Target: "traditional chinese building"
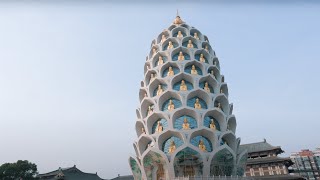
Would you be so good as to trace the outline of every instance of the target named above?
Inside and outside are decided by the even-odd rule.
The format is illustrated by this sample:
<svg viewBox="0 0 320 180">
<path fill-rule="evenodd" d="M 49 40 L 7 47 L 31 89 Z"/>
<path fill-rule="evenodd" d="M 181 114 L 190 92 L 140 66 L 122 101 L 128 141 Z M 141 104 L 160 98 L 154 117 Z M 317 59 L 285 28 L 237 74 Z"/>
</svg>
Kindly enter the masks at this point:
<svg viewBox="0 0 320 180">
<path fill-rule="evenodd" d="M 236 118 L 232 113 L 233 107 L 228 98 L 229 93 L 227 84 L 224 77 L 221 73 L 220 63 L 207 37 L 197 29 L 183 22 L 178 15 L 172 24 L 158 35 L 152 42 L 144 67 L 144 75 L 139 92 L 140 105 L 136 111 L 137 119 L 135 127 L 138 138 L 133 144 L 136 156 L 128 159 L 135 179 L 167 179 L 171 180 L 180 177 L 195 177 L 229 176 L 243 175 L 247 156 L 245 151 L 239 151 L 240 138 L 236 138 Z"/>
<path fill-rule="evenodd" d="M 96 174 L 98 173 L 86 173 L 81 171 L 75 166 L 67 168 L 60 168 L 54 171 L 42 174 L 39 174 L 38 177 L 41 180 L 103 180 Z"/>
<path fill-rule="evenodd" d="M 294 176 L 289 174 L 288 166 L 289 167 L 294 164 L 289 157 L 286 158 L 277 156 L 284 152 L 280 146 L 273 146 L 269 144 L 265 139 L 263 142 L 260 142 L 240 145 L 240 149 L 248 151 L 248 157 L 245 175 L 247 177 L 251 177 L 255 179 L 304 179 L 299 176 Z"/>
<path fill-rule="evenodd" d="M 308 149 L 303 150 L 299 152 L 293 153 L 292 153 L 290 157 L 294 163 L 293 167 L 292 165 L 293 172 L 294 174 L 299 175 L 309 180 L 315 180 L 320 179 L 320 148 L 315 149 L 317 150 L 311 151 Z"/>
</svg>

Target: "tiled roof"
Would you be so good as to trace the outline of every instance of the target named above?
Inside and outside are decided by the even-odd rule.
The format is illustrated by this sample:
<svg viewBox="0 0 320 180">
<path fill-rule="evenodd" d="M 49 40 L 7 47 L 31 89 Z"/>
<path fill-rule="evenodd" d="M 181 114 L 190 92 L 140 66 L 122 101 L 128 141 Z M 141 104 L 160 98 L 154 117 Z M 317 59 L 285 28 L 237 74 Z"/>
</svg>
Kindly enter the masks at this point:
<svg viewBox="0 0 320 180">
<path fill-rule="evenodd" d="M 41 179 L 39 180 L 54 180 L 58 179 L 55 177 L 59 174 L 63 174 L 64 178 L 64 180 L 102 180 L 97 174 L 93 173 L 85 173 L 81 171 L 75 166 L 67 168 L 60 168 L 57 170 L 50 172 L 42 174 L 40 174 L 37 176 Z"/>
<path fill-rule="evenodd" d="M 111 179 L 112 180 L 134 180 L 134 177 L 132 175 L 129 175 L 125 176 L 119 176 L 115 178 Z"/>
<path fill-rule="evenodd" d="M 246 150 L 247 150 L 248 153 L 256 152 L 267 151 L 278 149 L 281 151 L 279 152 L 283 152 L 280 146 L 273 146 L 266 142 L 266 140 L 262 141 L 264 142 L 260 142 L 247 144 L 240 145 L 239 150 L 240 148 L 240 152 Z"/>
</svg>

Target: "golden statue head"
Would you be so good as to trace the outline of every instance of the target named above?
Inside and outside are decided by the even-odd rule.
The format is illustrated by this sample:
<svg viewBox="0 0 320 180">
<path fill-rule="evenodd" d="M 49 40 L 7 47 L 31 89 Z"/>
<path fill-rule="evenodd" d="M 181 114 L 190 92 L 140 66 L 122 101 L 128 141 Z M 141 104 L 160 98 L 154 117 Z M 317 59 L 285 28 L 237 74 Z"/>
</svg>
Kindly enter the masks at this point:
<svg viewBox="0 0 320 180">
<path fill-rule="evenodd" d="M 188 123 L 188 121 L 186 117 L 184 119 L 184 123 Z"/>
<path fill-rule="evenodd" d="M 160 57 L 157 59 L 162 60 L 163 59 L 162 56 L 158 56 Z"/>
<path fill-rule="evenodd" d="M 182 32 L 180 31 L 178 31 L 178 35 L 182 35 Z"/>
<path fill-rule="evenodd" d="M 195 65 L 192 65 L 192 70 L 195 70 Z"/>
<path fill-rule="evenodd" d="M 214 75 L 214 71 L 212 70 L 209 72 L 213 75 Z"/>
<path fill-rule="evenodd" d="M 183 80 L 182 79 L 181 84 L 185 84 L 185 81 Z"/>
<path fill-rule="evenodd" d="M 202 58 L 205 56 L 201 53 L 200 56 Z"/>
<path fill-rule="evenodd" d="M 172 99 L 170 99 L 169 102 L 169 104 L 173 104 Z"/>
<path fill-rule="evenodd" d="M 172 41 L 169 41 L 169 45 L 171 46 L 172 45 Z"/>
<path fill-rule="evenodd" d="M 196 103 L 199 103 L 199 98 L 196 98 Z"/>
<path fill-rule="evenodd" d="M 181 50 L 179 53 L 179 56 L 183 56 L 183 52 Z"/>
<path fill-rule="evenodd" d="M 204 143 L 202 139 L 200 139 L 199 144 L 199 145 L 203 145 Z"/>
<path fill-rule="evenodd" d="M 192 44 L 192 40 L 188 40 L 188 43 L 191 44 Z"/>
<path fill-rule="evenodd" d="M 169 68 L 169 71 L 173 71 L 171 70 L 173 69 L 171 65 Z"/>
<path fill-rule="evenodd" d="M 162 39 L 165 39 L 166 37 L 163 33 L 162 35 Z"/>
<path fill-rule="evenodd" d="M 159 125 L 161 125 L 161 122 L 159 121 L 156 123 Z"/>
<path fill-rule="evenodd" d="M 207 87 L 208 86 L 208 82 L 205 82 L 205 86 Z"/>
<path fill-rule="evenodd" d="M 161 88 L 161 84 L 159 84 L 158 86 L 159 90 Z"/>
<path fill-rule="evenodd" d="M 176 145 L 175 144 L 174 140 L 171 140 L 170 145 L 172 146 Z"/>
</svg>

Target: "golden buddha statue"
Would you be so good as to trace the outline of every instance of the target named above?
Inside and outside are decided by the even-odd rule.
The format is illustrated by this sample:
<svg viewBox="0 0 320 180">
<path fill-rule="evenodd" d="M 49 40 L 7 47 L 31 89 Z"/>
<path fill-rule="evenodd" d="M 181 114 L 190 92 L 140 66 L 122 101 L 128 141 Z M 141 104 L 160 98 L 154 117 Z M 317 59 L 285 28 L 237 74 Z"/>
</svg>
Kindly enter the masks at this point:
<svg viewBox="0 0 320 180">
<path fill-rule="evenodd" d="M 147 115 L 148 113 L 148 115 L 152 114 L 153 110 L 150 104 L 148 107 Z"/>
<path fill-rule="evenodd" d="M 201 109 L 202 108 L 200 102 L 199 103 L 199 98 L 196 98 L 196 103 L 195 101 L 194 108 L 197 109 Z"/>
<path fill-rule="evenodd" d="M 158 121 L 156 128 L 156 132 L 158 133 L 163 131 L 163 127 L 160 121 Z"/>
<path fill-rule="evenodd" d="M 155 74 L 153 73 L 151 73 L 150 77 L 150 81 L 154 80 L 155 78 Z"/>
<path fill-rule="evenodd" d="M 146 94 L 145 92 L 144 97 L 147 97 L 147 93 Z"/>
<path fill-rule="evenodd" d="M 217 105 L 217 108 L 221 110 L 222 110 L 222 107 L 220 101 Z"/>
<path fill-rule="evenodd" d="M 164 62 L 162 56 L 159 56 L 157 65 L 162 65 Z"/>
<path fill-rule="evenodd" d="M 192 75 L 198 75 L 198 71 L 196 70 L 195 65 L 192 65 L 191 72 Z"/>
<path fill-rule="evenodd" d="M 193 48 L 194 47 L 192 41 L 193 40 L 188 40 L 187 48 Z"/>
<path fill-rule="evenodd" d="M 201 61 L 199 62 L 205 62 L 205 58 L 203 54 L 201 52 L 200 56 L 199 60 Z"/>
<path fill-rule="evenodd" d="M 189 130 L 190 128 L 190 126 L 188 122 L 187 118 L 184 118 L 184 121 L 182 125 L 182 129 L 185 130 Z"/>
<path fill-rule="evenodd" d="M 205 49 L 209 54 L 209 48 L 207 44 L 205 47 Z"/>
<path fill-rule="evenodd" d="M 215 127 L 214 119 L 211 119 L 210 123 L 209 128 L 213 130 L 216 130 L 216 125 Z"/>
<path fill-rule="evenodd" d="M 172 154 L 176 149 L 176 147 L 174 141 L 172 140 L 169 147 L 168 152 L 168 153 Z"/>
<path fill-rule="evenodd" d="M 141 132 L 142 130 L 142 134 L 146 134 L 145 130 L 142 126 Z"/>
<path fill-rule="evenodd" d="M 171 111 L 175 109 L 175 106 L 172 100 L 170 98 L 168 106 L 168 110 Z"/>
<path fill-rule="evenodd" d="M 182 51 L 180 51 L 178 56 L 178 60 L 181 61 L 185 60 L 185 58 Z"/>
<path fill-rule="evenodd" d="M 198 146 L 200 150 L 206 152 L 206 150 L 207 152 L 206 147 L 202 139 L 199 141 L 199 142 Z"/>
<path fill-rule="evenodd" d="M 169 43 L 167 47 L 167 50 L 174 48 L 172 41 L 169 41 Z"/>
<path fill-rule="evenodd" d="M 161 39 L 160 43 L 163 43 L 166 39 L 166 37 L 163 33 Z"/>
<path fill-rule="evenodd" d="M 212 70 L 211 69 L 210 74 L 214 76 L 215 79 L 215 77 L 214 70 Z"/>
<path fill-rule="evenodd" d="M 182 38 L 183 36 L 182 32 L 180 31 L 178 31 L 177 38 Z"/>
<path fill-rule="evenodd" d="M 167 76 L 173 76 L 174 74 L 173 68 L 170 66 L 168 72 L 167 71 Z"/>
<path fill-rule="evenodd" d="M 187 85 L 186 85 L 184 80 L 181 80 L 180 89 L 180 91 L 187 91 Z"/>
<path fill-rule="evenodd" d="M 194 38 L 198 40 L 200 39 L 198 36 L 198 35 L 195 31 L 194 34 Z"/>
<path fill-rule="evenodd" d="M 154 56 L 157 52 L 156 48 L 153 48 L 152 51 L 152 56 Z"/>
<path fill-rule="evenodd" d="M 204 88 L 203 88 L 205 91 L 210 93 L 211 91 L 209 87 L 208 82 L 205 82 Z"/>
<path fill-rule="evenodd" d="M 221 90 L 220 88 L 220 92 L 221 94 L 224 93 L 222 88 Z"/>
<path fill-rule="evenodd" d="M 156 92 L 157 96 L 163 93 L 163 90 L 161 84 L 159 84 L 158 87 L 157 94 Z"/>
</svg>

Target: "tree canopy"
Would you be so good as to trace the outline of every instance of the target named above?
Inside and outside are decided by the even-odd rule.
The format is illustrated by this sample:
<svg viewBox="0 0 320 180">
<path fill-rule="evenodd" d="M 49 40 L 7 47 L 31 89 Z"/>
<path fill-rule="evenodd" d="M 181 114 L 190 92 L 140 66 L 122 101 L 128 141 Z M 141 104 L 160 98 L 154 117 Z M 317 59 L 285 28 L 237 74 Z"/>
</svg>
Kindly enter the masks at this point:
<svg viewBox="0 0 320 180">
<path fill-rule="evenodd" d="M 13 163 L 6 163 L 1 165 L 0 168 L 0 179 L 3 180 L 33 180 L 37 179 L 36 176 L 38 175 L 37 166 L 37 165 L 26 160 L 18 160 L 17 162 Z"/>
</svg>

